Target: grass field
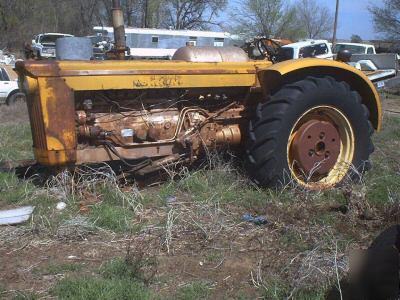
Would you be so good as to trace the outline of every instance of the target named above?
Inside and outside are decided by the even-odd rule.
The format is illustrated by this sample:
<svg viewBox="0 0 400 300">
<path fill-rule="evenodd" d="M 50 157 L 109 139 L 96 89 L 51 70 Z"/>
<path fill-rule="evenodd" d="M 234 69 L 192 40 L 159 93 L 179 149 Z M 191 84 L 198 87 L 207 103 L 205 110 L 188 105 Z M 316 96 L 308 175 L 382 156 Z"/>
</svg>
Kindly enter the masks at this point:
<svg viewBox="0 0 400 300">
<path fill-rule="evenodd" d="M 373 169 L 357 183 L 347 183 L 331 191 L 309 192 L 291 185 L 281 190 L 261 190 L 249 182 L 241 168 L 239 159 L 212 155 L 201 168 L 181 171 L 179 178 L 144 188 L 117 180 L 112 170 L 105 165 L 100 168 L 83 170 L 78 177 L 64 172 L 43 185 L 34 185 L 34 179 L 22 180 L 12 173 L 0 173 L 0 210 L 29 204 L 36 206 L 32 219 L 28 224 L 0 228 L 0 298 L 13 299 L 252 299 L 259 297 L 266 299 L 323 299 L 327 290 L 337 284 L 337 275 L 341 276 L 348 271 L 349 252 L 367 247 L 375 236 L 386 227 L 399 222 L 400 190 L 400 119 L 396 114 L 385 115 L 383 131 L 374 136 L 375 152 L 372 157 Z M 0 160 L 32 159 L 30 130 L 25 107 L 20 105 L 15 107 L 0 107 Z M 247 213 L 265 216 L 269 222 L 264 225 L 256 225 L 242 221 L 242 216 Z M 55 206 L 61 201 L 67 204 L 66 210 L 58 211 Z M 391 105 L 399 105 L 400 99 L 390 98 Z"/>
</svg>

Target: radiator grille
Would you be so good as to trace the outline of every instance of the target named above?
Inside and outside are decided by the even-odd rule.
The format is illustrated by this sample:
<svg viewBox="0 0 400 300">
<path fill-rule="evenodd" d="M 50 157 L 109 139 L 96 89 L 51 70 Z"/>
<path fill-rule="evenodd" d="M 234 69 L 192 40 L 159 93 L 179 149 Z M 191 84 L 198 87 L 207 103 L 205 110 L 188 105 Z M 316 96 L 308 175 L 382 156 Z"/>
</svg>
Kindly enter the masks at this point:
<svg viewBox="0 0 400 300">
<path fill-rule="evenodd" d="M 42 112 L 40 100 L 38 96 L 34 96 L 36 97 L 31 97 L 30 114 L 31 126 L 33 142 L 34 147 L 38 149 L 42 149 L 47 150 L 46 136 L 44 122 L 42 115 Z"/>
</svg>

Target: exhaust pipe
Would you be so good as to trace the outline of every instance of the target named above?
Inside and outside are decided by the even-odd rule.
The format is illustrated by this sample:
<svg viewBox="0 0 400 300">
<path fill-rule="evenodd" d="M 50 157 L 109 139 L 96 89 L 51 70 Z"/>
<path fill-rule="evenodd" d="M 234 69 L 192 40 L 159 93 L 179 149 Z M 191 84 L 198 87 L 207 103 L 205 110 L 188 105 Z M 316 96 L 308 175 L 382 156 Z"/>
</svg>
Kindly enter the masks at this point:
<svg viewBox="0 0 400 300">
<path fill-rule="evenodd" d="M 123 12 L 121 6 L 120 0 L 113 0 L 112 3 L 113 3 L 112 14 L 114 32 L 115 50 L 115 55 L 118 60 L 124 60 L 125 58 L 126 45 L 125 34 L 125 30 Z"/>
</svg>

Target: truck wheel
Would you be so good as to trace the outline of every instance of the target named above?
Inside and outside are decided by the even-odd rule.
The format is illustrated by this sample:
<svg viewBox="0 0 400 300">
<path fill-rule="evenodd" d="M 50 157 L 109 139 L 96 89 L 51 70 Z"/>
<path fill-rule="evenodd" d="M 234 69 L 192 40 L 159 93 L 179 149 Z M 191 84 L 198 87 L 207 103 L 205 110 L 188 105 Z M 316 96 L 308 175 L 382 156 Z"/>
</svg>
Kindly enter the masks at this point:
<svg viewBox="0 0 400 300">
<path fill-rule="evenodd" d="M 26 101 L 26 97 L 24 93 L 17 92 L 11 95 L 7 98 L 6 103 L 8 105 L 12 105 L 18 102 L 24 102 Z"/>
<path fill-rule="evenodd" d="M 280 186 L 293 181 L 309 189 L 323 189 L 337 185 L 349 176 L 353 178 L 369 168 L 369 156 L 374 150 L 371 137 L 374 130 L 369 120 L 369 112 L 366 106 L 362 104 L 360 95 L 356 92 L 351 90 L 347 83 L 337 81 L 330 77 L 317 78 L 307 77 L 306 79 L 284 86 L 265 103 L 259 104 L 255 119 L 250 122 L 247 149 L 246 148 L 248 170 L 255 182 L 264 187 Z"/>
</svg>

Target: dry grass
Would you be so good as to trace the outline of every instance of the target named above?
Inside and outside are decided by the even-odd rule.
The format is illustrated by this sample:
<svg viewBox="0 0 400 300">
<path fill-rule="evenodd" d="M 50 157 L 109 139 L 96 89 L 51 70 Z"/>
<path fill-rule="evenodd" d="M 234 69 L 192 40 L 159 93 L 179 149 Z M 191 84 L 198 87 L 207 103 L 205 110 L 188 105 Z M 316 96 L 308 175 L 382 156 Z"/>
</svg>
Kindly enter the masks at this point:
<svg viewBox="0 0 400 300">
<path fill-rule="evenodd" d="M 9 105 L 0 105 L 0 115 L 1 125 L 15 124 L 28 123 L 29 119 L 27 107 L 26 103 L 20 102 L 18 102 L 13 105 L 7 106 Z"/>
<path fill-rule="evenodd" d="M 355 184 L 349 180 L 341 187 L 328 191 L 308 191 L 291 181 L 282 190 L 265 190 L 257 188 L 249 181 L 240 167 L 240 160 L 210 153 L 202 166 L 194 170 L 164 166 L 170 179 L 156 187 L 139 190 L 136 185 L 123 181 L 108 165 L 98 168 L 83 168 L 75 173 L 63 172 L 40 187 L 9 174 L 0 174 L 1 199 L 9 205 L 35 204 L 36 209 L 31 223 L 16 227 L 7 227 L 0 229 L 0 255 L 10 261 L 2 272 L 14 274 L 12 279 L 0 280 L 0 284 L 5 286 L 7 296 L 16 294 L 10 290 L 37 288 L 31 291 L 47 298 L 58 278 L 45 285 L 45 278 L 16 270 L 15 264 L 19 260 L 27 260 L 24 270 L 43 263 L 38 257 L 52 257 L 55 264 L 65 264 L 65 259 L 72 253 L 85 263 L 84 277 L 70 278 L 72 271 L 66 270 L 59 292 L 69 296 L 72 288 L 85 288 L 85 292 L 90 296 L 90 289 L 126 287 L 133 282 L 121 278 L 104 278 L 104 273 L 98 274 L 98 265 L 115 257 L 123 258 L 114 265 L 115 269 L 122 268 L 129 273 L 142 273 L 141 278 L 134 278 L 164 298 L 183 298 L 190 294 L 195 299 L 205 295 L 211 299 L 239 298 L 241 293 L 251 299 L 262 297 L 266 299 L 322 299 L 325 289 L 337 283 L 337 279 L 347 272 L 349 251 L 367 246 L 379 231 L 400 220 L 398 210 L 400 203 L 398 148 L 392 147 L 399 137 L 400 119 L 386 118 L 383 132 L 375 137 L 377 149 L 373 157 L 374 169 Z M 4 115 L 4 123 L 0 127 L 4 136 L 0 145 L 3 157 L 22 158 L 29 143 L 28 130 L 21 137 L 22 143 L 15 143 L 15 129 L 27 120 L 21 109 L 0 107 L 0 115 Z M 242 221 L 244 213 L 266 216 L 269 224 L 260 226 Z M 55 206 L 60 200 L 68 204 L 64 211 L 56 211 Z"/>
</svg>

